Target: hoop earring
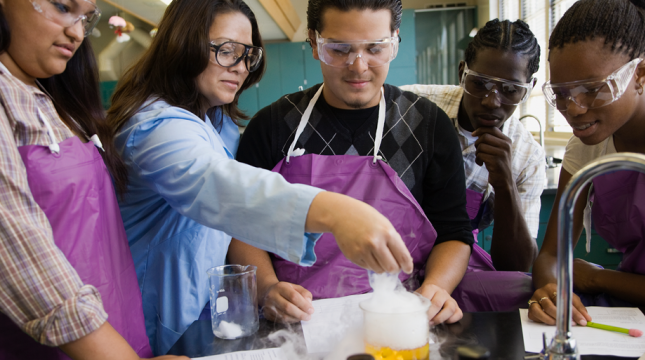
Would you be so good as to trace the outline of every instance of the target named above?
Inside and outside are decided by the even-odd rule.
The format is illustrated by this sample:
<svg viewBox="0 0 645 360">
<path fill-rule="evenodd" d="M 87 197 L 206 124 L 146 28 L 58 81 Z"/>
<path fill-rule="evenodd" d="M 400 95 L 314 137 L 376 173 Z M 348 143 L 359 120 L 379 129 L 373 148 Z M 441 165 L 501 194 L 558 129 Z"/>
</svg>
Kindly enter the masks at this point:
<svg viewBox="0 0 645 360">
<path fill-rule="evenodd" d="M 639 82 L 637 92 L 640 95 L 642 95 L 644 91 L 643 84 L 640 84 Z"/>
</svg>

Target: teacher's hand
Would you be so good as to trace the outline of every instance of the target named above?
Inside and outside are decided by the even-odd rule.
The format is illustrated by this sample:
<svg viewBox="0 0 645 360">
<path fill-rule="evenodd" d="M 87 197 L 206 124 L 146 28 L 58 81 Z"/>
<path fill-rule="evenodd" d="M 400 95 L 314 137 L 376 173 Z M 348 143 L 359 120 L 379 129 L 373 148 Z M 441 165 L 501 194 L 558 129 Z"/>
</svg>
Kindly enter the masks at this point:
<svg viewBox="0 0 645 360">
<path fill-rule="evenodd" d="M 390 222 L 374 208 L 367 204 L 347 196 L 330 192 L 322 192 L 317 195 L 312 203 L 307 217 L 306 230 L 312 232 L 331 232 L 335 237 L 339 248 L 348 259 L 359 266 L 378 273 L 387 272 L 392 273 L 402 270 L 408 274 L 412 272 L 413 266 L 412 258 L 402 239 Z"/>
<path fill-rule="evenodd" d="M 261 304 L 264 317 L 272 321 L 277 322 L 292 323 L 310 320 L 314 310 L 312 303 L 312 294 L 302 286 L 286 282 L 278 282 L 270 287 L 264 296 Z"/>
</svg>

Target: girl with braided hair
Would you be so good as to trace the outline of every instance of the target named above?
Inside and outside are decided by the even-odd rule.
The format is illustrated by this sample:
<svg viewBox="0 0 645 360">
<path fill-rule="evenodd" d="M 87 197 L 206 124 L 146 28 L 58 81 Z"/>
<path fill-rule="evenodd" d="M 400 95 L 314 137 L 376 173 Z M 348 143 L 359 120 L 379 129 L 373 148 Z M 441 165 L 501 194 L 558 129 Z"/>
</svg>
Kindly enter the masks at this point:
<svg viewBox="0 0 645 360">
<path fill-rule="evenodd" d="M 493 19 L 480 29 L 465 52 L 465 60 L 459 63 L 460 85 L 416 85 L 403 87 L 433 101 L 448 114 L 452 121 L 461 145 L 466 178 L 468 212 L 475 235 L 495 221 L 490 255 L 475 243 L 471 257 L 468 272 L 452 295 L 464 311 L 511 311 L 526 303 L 533 291 L 530 276 L 523 273 L 529 270 L 538 253 L 536 240 L 539 224 L 540 198 L 546 179 L 544 150 L 513 114 L 519 104 L 527 100 L 536 81 L 533 75 L 539 68 L 540 48 L 535 37 L 525 22 Z M 498 286 L 501 281 L 505 287 Z M 490 289 L 481 291 L 489 285 Z"/>
<path fill-rule="evenodd" d="M 543 88 L 548 102 L 562 113 L 573 129 L 573 136 L 567 145 L 555 203 L 547 228 L 543 246 L 534 265 L 533 280 L 536 290 L 529 303 L 529 319 L 555 325 L 556 307 L 556 274 L 558 211 L 559 200 L 566 185 L 576 172 L 591 161 L 603 155 L 620 152 L 645 153 L 645 98 L 643 94 L 645 73 L 645 0 L 581 0 L 574 4 L 564 15 L 554 30 L 549 42 L 551 79 Z M 589 235 L 591 218 L 595 229 L 607 242 L 624 254 L 618 271 L 600 268 L 581 259 L 574 259 L 574 289 L 572 318 L 576 323 L 583 325 L 592 320 L 584 306 L 645 306 L 645 217 L 644 206 L 645 175 L 629 171 L 620 171 L 595 178 L 589 187 L 578 200 L 574 208 L 573 239 L 579 239 L 583 226 Z"/>
</svg>

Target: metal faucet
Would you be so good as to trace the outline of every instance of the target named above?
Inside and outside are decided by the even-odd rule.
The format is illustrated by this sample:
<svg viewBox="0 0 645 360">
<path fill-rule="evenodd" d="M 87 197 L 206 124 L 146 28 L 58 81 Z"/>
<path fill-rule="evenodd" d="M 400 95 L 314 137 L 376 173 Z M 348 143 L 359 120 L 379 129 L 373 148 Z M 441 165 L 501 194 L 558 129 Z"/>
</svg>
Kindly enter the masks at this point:
<svg viewBox="0 0 645 360">
<path fill-rule="evenodd" d="M 556 333 L 550 345 L 544 349 L 545 359 L 554 360 L 563 360 L 580 359 L 575 339 L 572 338 L 571 329 L 571 317 L 573 282 L 572 277 L 573 273 L 572 264 L 572 228 L 574 205 L 583 188 L 591 182 L 593 178 L 603 174 L 620 170 L 631 170 L 645 173 L 645 155 L 633 153 L 617 153 L 602 157 L 588 164 L 573 175 L 566 187 L 559 202 L 557 260 L 557 300 Z"/>
<path fill-rule="evenodd" d="M 533 118 L 538 122 L 539 128 L 539 134 L 540 144 L 543 149 L 544 149 L 545 146 L 544 141 L 544 131 L 540 120 L 535 116 L 530 114 L 527 114 L 520 117 L 519 120 L 520 121 L 525 118 L 529 117 Z"/>
</svg>

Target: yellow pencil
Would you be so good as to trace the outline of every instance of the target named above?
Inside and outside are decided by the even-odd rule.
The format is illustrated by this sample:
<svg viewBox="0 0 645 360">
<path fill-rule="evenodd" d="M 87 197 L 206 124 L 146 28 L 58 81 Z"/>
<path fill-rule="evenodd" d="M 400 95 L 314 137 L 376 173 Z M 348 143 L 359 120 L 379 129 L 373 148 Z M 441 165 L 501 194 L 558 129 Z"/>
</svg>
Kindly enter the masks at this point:
<svg viewBox="0 0 645 360">
<path fill-rule="evenodd" d="M 638 329 L 629 329 L 618 327 L 607 325 L 591 322 L 587 322 L 587 327 L 590 327 L 600 329 L 617 332 L 624 333 L 629 335 L 633 337 L 640 337 L 643 335 L 643 331 L 642 331 Z"/>
</svg>

